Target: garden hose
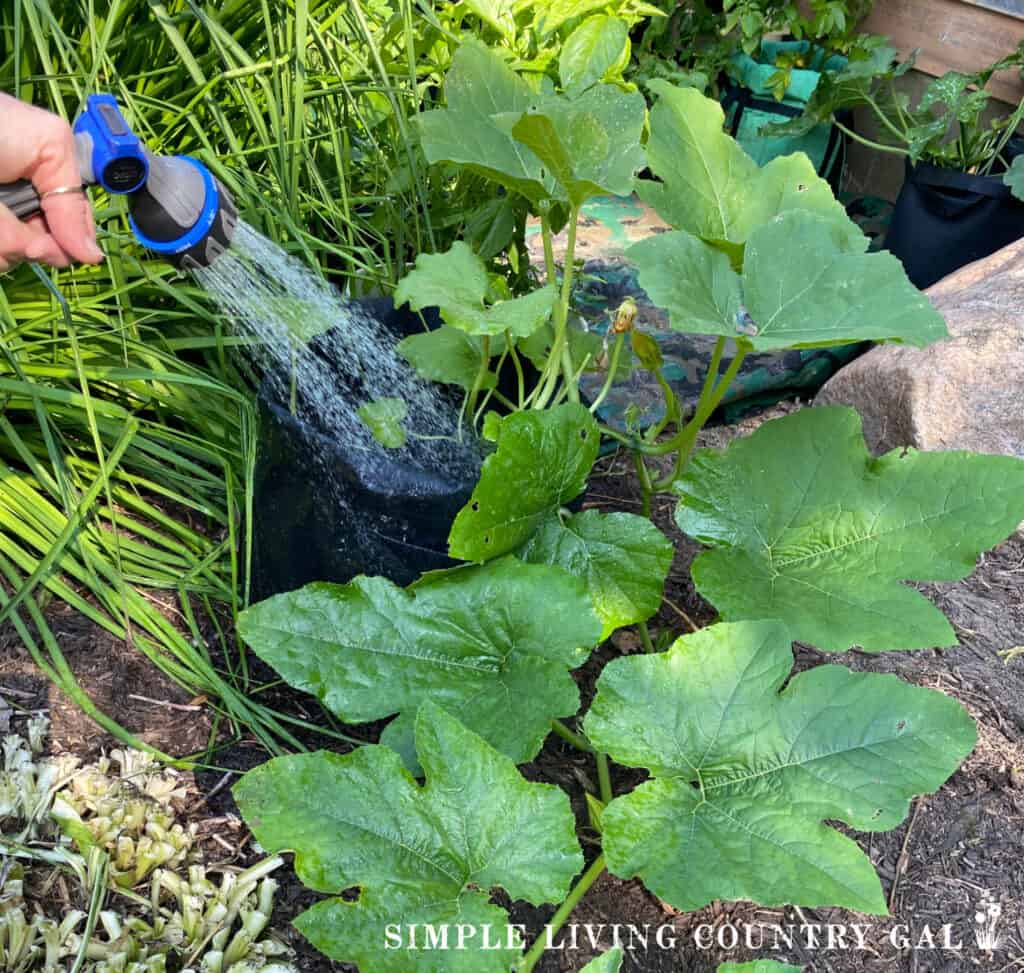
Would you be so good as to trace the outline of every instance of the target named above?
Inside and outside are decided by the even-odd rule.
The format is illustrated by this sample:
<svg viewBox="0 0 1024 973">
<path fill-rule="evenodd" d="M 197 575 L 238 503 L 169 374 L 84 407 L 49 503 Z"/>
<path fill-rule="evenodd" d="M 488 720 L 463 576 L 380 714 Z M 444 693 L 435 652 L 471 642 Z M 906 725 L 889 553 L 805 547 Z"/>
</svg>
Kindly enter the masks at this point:
<svg viewBox="0 0 1024 973">
<path fill-rule="evenodd" d="M 130 225 L 138 241 L 179 268 L 208 267 L 230 244 L 238 218 L 231 195 L 204 164 L 189 156 L 155 156 L 130 129 L 112 95 L 102 94 L 88 97 L 86 107 L 74 125 L 76 150 L 83 186 L 100 185 L 110 193 L 129 196 Z M 25 220 L 43 211 L 41 197 L 30 181 L 23 180 L 0 185 L 0 201 L 20 219 Z"/>
</svg>

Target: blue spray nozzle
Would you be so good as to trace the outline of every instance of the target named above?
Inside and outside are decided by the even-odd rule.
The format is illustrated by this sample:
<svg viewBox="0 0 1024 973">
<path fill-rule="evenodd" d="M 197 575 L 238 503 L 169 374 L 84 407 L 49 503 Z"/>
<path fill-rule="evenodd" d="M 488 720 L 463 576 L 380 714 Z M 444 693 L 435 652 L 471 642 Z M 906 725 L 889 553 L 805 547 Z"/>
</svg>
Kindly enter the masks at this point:
<svg viewBox="0 0 1024 973">
<path fill-rule="evenodd" d="M 160 156 L 152 154 L 128 126 L 115 99 L 110 94 L 89 95 L 85 108 L 74 125 L 77 159 L 83 186 L 98 184 L 111 193 L 128 195 L 132 229 L 141 243 L 178 267 L 209 267 L 229 246 L 238 221 L 231 194 L 201 162 L 188 156 Z M 0 185 L 0 205 L 25 221 L 42 212 L 42 198 L 33 183 L 23 179 Z"/>
<path fill-rule="evenodd" d="M 149 173 L 149 162 L 141 141 L 130 129 L 114 97 L 108 93 L 88 96 L 85 109 L 75 122 L 74 131 L 81 148 L 79 161 L 82 168 L 92 170 L 83 173 L 83 180 L 88 183 L 96 183 L 112 193 L 127 194 L 136 191 L 145 184 Z"/>
<path fill-rule="evenodd" d="M 89 96 L 84 110 L 74 126 L 83 181 L 100 184 L 110 192 L 129 195 L 130 225 L 136 237 L 144 246 L 178 266 L 207 266 L 227 248 L 234 232 L 236 216 L 232 198 L 204 164 L 188 156 L 154 156 L 130 129 L 115 99 L 109 93 Z"/>
</svg>

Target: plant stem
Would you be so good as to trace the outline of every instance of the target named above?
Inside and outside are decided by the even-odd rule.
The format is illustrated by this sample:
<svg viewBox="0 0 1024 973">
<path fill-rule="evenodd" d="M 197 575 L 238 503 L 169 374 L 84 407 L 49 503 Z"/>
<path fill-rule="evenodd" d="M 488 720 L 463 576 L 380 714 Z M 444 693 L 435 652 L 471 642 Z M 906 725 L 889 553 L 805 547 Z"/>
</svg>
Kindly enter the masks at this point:
<svg viewBox="0 0 1024 973">
<path fill-rule="evenodd" d="M 563 266 L 562 291 L 560 305 L 560 331 L 556 333 L 556 345 L 561 357 L 562 369 L 568 388 L 569 401 L 579 403 L 578 381 L 574 373 L 568 338 L 568 317 L 574 273 L 574 256 L 579 212 L 578 208 L 573 208 L 570 213 L 570 219 L 566 253 Z"/>
<path fill-rule="evenodd" d="M 905 156 L 909 154 L 907 150 L 894 146 L 890 146 L 867 139 L 857 133 L 834 118 L 832 123 L 842 132 L 855 141 L 871 149 L 878 151 Z"/>
<path fill-rule="evenodd" d="M 505 334 L 508 349 L 516 372 L 517 380 L 518 408 L 521 409 L 525 407 L 525 378 L 521 362 L 515 345 L 515 341 L 510 332 L 506 330 Z"/>
<path fill-rule="evenodd" d="M 568 328 L 568 313 L 574 274 L 574 257 L 579 209 L 575 207 L 570 210 L 566 252 L 564 260 L 560 295 L 554 310 L 555 334 L 548 360 L 545 364 L 539 385 L 541 390 L 532 407 L 541 410 L 547 406 L 555 390 L 560 372 L 564 377 L 568 390 L 568 397 L 571 402 L 579 403 L 579 392 L 574 378 L 567 332 Z M 553 266 L 553 249 L 549 258 L 550 238 L 550 227 L 545 240 L 545 262 Z M 545 225 L 546 214 L 542 211 L 542 233 Z M 552 283 L 554 278 L 549 276 Z"/>
<path fill-rule="evenodd" d="M 674 440 L 677 456 L 672 472 L 666 477 L 654 484 L 654 491 L 659 492 L 669 488 L 682 473 L 695 444 L 698 434 L 720 404 L 750 349 L 750 345 L 740 345 L 726 372 L 712 389 L 710 382 L 706 381 L 694 415 L 687 425 Z"/>
<path fill-rule="evenodd" d="M 548 284 L 557 285 L 557 270 L 554 257 L 553 246 L 553 236 L 549 216 L 549 205 L 540 205 L 540 212 L 541 227 L 546 279 Z"/>
<path fill-rule="evenodd" d="M 519 967 L 518 973 L 530 973 L 543 954 L 548 941 L 565 923 L 574 909 L 589 889 L 606 868 L 603 854 L 597 857 L 558 909 L 548 924 L 545 932 L 531 946 Z"/>
<path fill-rule="evenodd" d="M 866 101 L 884 127 L 900 141 L 907 142 L 907 137 L 906 133 L 897 128 L 885 114 L 875 100 L 867 97 Z"/>
<path fill-rule="evenodd" d="M 610 356 L 608 374 L 598 395 L 590 408 L 590 413 L 595 413 L 609 393 L 618 369 L 618 365 L 625 337 L 625 332 L 620 332 L 617 336 Z"/>
<path fill-rule="evenodd" d="M 467 399 L 466 411 L 470 418 L 471 423 L 475 422 L 476 400 L 488 372 L 490 361 L 490 335 L 483 335 L 481 341 L 481 359 L 477 373 Z"/>
<path fill-rule="evenodd" d="M 654 654 L 655 650 L 646 621 L 640 621 L 637 626 L 645 652 L 649 654 Z"/>
<path fill-rule="evenodd" d="M 641 487 L 642 498 L 642 516 L 649 518 L 651 513 L 651 501 L 654 490 L 648 469 L 641 453 L 635 449 L 632 453 L 634 464 Z"/>
<path fill-rule="evenodd" d="M 660 367 L 655 369 L 653 373 L 660 387 L 665 404 L 665 410 L 662 419 L 653 427 L 644 433 L 644 438 L 650 442 L 654 442 L 661 433 L 671 424 L 678 424 L 681 420 L 681 413 L 678 398 L 664 377 L 663 371 Z M 713 359 L 712 364 L 717 375 L 717 364 Z M 716 342 L 716 352 L 718 347 Z"/>
<path fill-rule="evenodd" d="M 1010 139 L 1015 133 L 1018 126 L 1024 117 L 1024 101 L 1022 101 L 1015 110 L 1010 117 L 1000 139 L 981 172 L 982 176 L 990 174 L 992 167 Z"/>
<path fill-rule="evenodd" d="M 602 802 L 606 805 L 610 803 L 614 797 L 611 783 L 608 759 L 606 753 L 599 751 L 595 751 L 595 757 L 598 777 L 600 797 Z"/>
<path fill-rule="evenodd" d="M 565 741 L 575 748 L 585 752 L 593 753 L 594 749 L 584 737 L 567 727 L 564 723 L 557 719 L 552 719 L 551 724 L 554 732 Z"/>
</svg>

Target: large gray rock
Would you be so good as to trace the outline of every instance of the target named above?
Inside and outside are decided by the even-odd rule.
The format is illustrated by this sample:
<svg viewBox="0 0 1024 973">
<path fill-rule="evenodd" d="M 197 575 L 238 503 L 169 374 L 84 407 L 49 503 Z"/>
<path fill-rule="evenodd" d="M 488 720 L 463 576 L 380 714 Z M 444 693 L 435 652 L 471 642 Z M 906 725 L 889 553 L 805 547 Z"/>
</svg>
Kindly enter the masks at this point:
<svg viewBox="0 0 1024 973">
<path fill-rule="evenodd" d="M 946 320 L 951 338 L 922 349 L 892 345 L 879 345 L 838 372 L 818 393 L 816 404 L 849 404 L 862 415 L 867 445 L 877 454 L 906 444 L 925 450 L 962 449 L 1024 457 L 1024 239 L 958 271 L 932 286 L 926 293 Z"/>
</svg>

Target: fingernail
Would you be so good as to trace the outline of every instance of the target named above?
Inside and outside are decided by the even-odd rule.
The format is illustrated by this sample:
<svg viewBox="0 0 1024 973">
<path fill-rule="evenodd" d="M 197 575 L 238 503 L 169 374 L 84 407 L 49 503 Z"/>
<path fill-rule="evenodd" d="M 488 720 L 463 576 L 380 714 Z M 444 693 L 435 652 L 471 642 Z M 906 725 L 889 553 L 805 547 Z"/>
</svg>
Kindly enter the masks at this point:
<svg viewBox="0 0 1024 973">
<path fill-rule="evenodd" d="M 103 260 L 105 256 L 95 239 L 88 239 L 85 244 L 85 248 L 90 257 L 95 261 L 98 262 Z"/>
</svg>

